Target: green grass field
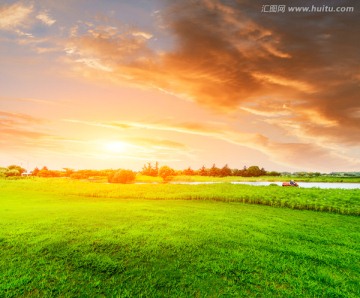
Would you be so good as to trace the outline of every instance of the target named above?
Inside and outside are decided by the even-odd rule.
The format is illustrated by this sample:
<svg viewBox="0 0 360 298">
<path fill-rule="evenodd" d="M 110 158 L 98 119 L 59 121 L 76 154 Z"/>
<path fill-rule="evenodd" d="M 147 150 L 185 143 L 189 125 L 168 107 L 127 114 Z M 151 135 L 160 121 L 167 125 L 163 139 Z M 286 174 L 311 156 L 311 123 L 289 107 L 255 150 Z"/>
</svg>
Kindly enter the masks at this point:
<svg viewBox="0 0 360 298">
<path fill-rule="evenodd" d="M 359 190 L 333 190 L 303 189 L 222 184 L 218 185 L 118 185 L 84 182 L 65 179 L 26 179 L 22 180 L 0 180 L 0 297 L 220 297 L 360 297 L 360 249 L 359 216 L 339 214 L 359 214 Z M 321 212 L 291 209 L 312 209 L 308 207 L 317 201 L 326 198 L 327 208 L 313 208 Z M 286 208 L 274 208 L 257 204 L 266 204 L 266 198 L 273 195 L 269 202 L 283 201 Z M 282 204 L 268 204 L 278 207 Z"/>
</svg>

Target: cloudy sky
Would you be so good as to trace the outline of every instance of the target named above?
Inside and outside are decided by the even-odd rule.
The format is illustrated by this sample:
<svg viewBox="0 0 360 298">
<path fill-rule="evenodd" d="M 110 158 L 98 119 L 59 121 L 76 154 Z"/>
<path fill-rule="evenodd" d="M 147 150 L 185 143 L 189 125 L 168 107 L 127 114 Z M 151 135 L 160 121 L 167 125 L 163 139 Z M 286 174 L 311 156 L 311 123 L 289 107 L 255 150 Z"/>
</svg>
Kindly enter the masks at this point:
<svg viewBox="0 0 360 298">
<path fill-rule="evenodd" d="M 220 167 L 226 164 L 233 168 L 257 165 L 269 170 L 290 171 L 319 171 L 323 172 L 360 170 L 360 1 L 286 1 L 287 6 L 313 6 L 354 7 L 354 12 L 261 12 L 270 1 L 232 0 L 77 0 L 2 1 L 0 3 L 0 167 L 18 163 L 30 170 L 45 165 L 52 169 L 71 168 L 130 168 L 139 171 L 144 163 L 156 161 L 180 169 L 190 166 L 195 169 L 204 165 L 209 167 L 214 163 Z"/>
</svg>

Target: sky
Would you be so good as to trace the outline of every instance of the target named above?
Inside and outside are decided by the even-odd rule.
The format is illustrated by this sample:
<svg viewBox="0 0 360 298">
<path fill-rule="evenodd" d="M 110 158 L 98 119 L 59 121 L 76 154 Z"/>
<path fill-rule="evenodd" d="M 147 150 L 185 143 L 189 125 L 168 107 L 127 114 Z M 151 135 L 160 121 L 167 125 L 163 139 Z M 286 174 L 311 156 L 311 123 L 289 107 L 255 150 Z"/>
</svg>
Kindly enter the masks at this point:
<svg viewBox="0 0 360 298">
<path fill-rule="evenodd" d="M 270 171 L 360 171 L 360 1 L 289 0 L 285 6 L 353 7 L 353 12 L 310 12 L 270 11 L 269 3 L 279 5 L 284 2 L 240 0 L 81 0 L 76 1 L 64 0 L 12 1 L 0 0 L 0 167 L 18 163 L 30 171 L 35 167 L 87 169 L 125 168 L 139 170 L 148 162 L 171 166 L 176 169 L 210 167 L 215 163 L 219 168 L 227 164 L 232 168 L 256 165 Z"/>
</svg>

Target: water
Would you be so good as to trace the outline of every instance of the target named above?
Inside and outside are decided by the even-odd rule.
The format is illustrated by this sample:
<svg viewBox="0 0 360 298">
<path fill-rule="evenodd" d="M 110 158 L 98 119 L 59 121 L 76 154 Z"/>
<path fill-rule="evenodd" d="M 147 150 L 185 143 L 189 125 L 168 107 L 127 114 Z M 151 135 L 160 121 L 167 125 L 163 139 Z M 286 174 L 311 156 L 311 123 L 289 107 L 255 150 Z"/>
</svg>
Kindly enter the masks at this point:
<svg viewBox="0 0 360 298">
<path fill-rule="evenodd" d="M 342 183 L 322 182 L 297 182 L 300 188 L 312 188 L 331 189 L 360 189 L 360 183 Z M 271 184 L 276 184 L 280 186 L 282 186 L 282 182 L 230 182 L 233 184 L 244 184 L 258 186 L 267 186 Z"/>
<path fill-rule="evenodd" d="M 360 183 L 343 183 L 323 182 L 297 182 L 300 188 L 311 188 L 332 189 L 360 189 Z M 256 186 L 267 186 L 271 184 L 276 184 L 280 186 L 282 186 L 282 182 L 231 182 L 229 183 L 236 184 L 242 184 Z M 215 184 L 222 183 L 224 182 L 170 182 L 173 184 L 183 184 L 192 185 L 211 184 Z"/>
</svg>

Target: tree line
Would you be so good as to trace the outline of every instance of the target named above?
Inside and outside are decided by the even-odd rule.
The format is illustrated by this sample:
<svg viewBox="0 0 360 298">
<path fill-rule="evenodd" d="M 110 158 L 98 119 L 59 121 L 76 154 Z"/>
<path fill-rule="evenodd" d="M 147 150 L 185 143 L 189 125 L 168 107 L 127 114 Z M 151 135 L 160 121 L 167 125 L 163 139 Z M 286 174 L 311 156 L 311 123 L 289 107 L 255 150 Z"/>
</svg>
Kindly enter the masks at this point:
<svg viewBox="0 0 360 298">
<path fill-rule="evenodd" d="M 222 167 L 218 167 L 214 164 L 210 167 L 203 166 L 198 169 L 192 169 L 190 166 L 182 170 L 176 170 L 168 166 L 159 166 L 158 162 L 153 163 L 149 162 L 142 167 L 141 171 L 135 171 L 124 169 L 108 169 L 98 170 L 90 169 L 76 170 L 69 168 L 64 168 L 61 170 L 51 170 L 44 166 L 41 168 L 36 167 L 30 172 L 21 166 L 17 165 L 11 165 L 7 167 L 0 167 L 0 178 L 14 178 L 22 176 L 43 177 L 66 177 L 74 179 L 106 179 L 111 183 L 131 183 L 135 181 L 137 174 L 154 177 L 160 177 L 165 182 L 171 181 L 173 177 L 178 175 L 187 176 L 197 176 L 220 177 L 235 176 L 248 177 L 271 176 L 283 176 L 310 177 L 324 176 L 319 172 L 296 172 L 292 173 L 288 172 L 266 171 L 265 169 L 258 166 L 243 167 L 243 169 L 231 168 L 226 164 Z M 342 172 L 334 172 L 326 175 L 336 176 L 359 176 L 357 172 L 348 173 Z"/>
<path fill-rule="evenodd" d="M 255 177 L 268 175 L 269 176 L 280 176 L 281 173 L 273 171 L 267 171 L 263 168 L 256 166 L 245 167 L 242 169 L 231 169 L 227 164 L 222 167 L 218 167 L 214 164 L 208 168 L 204 166 L 194 171 L 191 167 L 181 170 L 177 170 L 165 165 L 160 167 L 158 162 L 153 164 L 149 162 L 144 165 L 141 171 L 137 172 L 131 170 L 119 169 L 113 170 L 115 169 L 96 170 L 92 169 L 76 170 L 69 168 L 63 168 L 63 170 L 50 170 L 45 166 L 41 168 L 36 167 L 28 174 L 25 169 L 17 165 L 12 165 L 6 168 L 0 168 L 0 177 L 12 177 L 21 176 L 25 174 L 30 176 L 39 177 L 67 177 L 75 179 L 87 179 L 97 177 L 107 177 L 109 182 L 125 181 L 127 183 L 135 180 L 136 174 L 139 173 L 146 176 L 160 177 L 165 181 L 170 181 L 173 177 L 178 175 L 193 176 L 225 177 L 230 176 Z"/>
<path fill-rule="evenodd" d="M 281 176 L 281 172 L 271 171 L 266 171 L 265 169 L 258 166 L 251 166 L 247 168 L 245 165 L 243 169 L 231 169 L 227 164 L 220 168 L 214 164 L 209 169 L 204 166 L 196 170 L 194 170 L 190 167 L 183 170 L 174 170 L 176 175 L 195 176 L 223 177 L 232 176 L 252 177 L 267 176 Z M 144 164 L 141 174 L 151 176 L 158 176 L 159 168 L 156 162 L 154 166 L 150 163 Z"/>
</svg>

